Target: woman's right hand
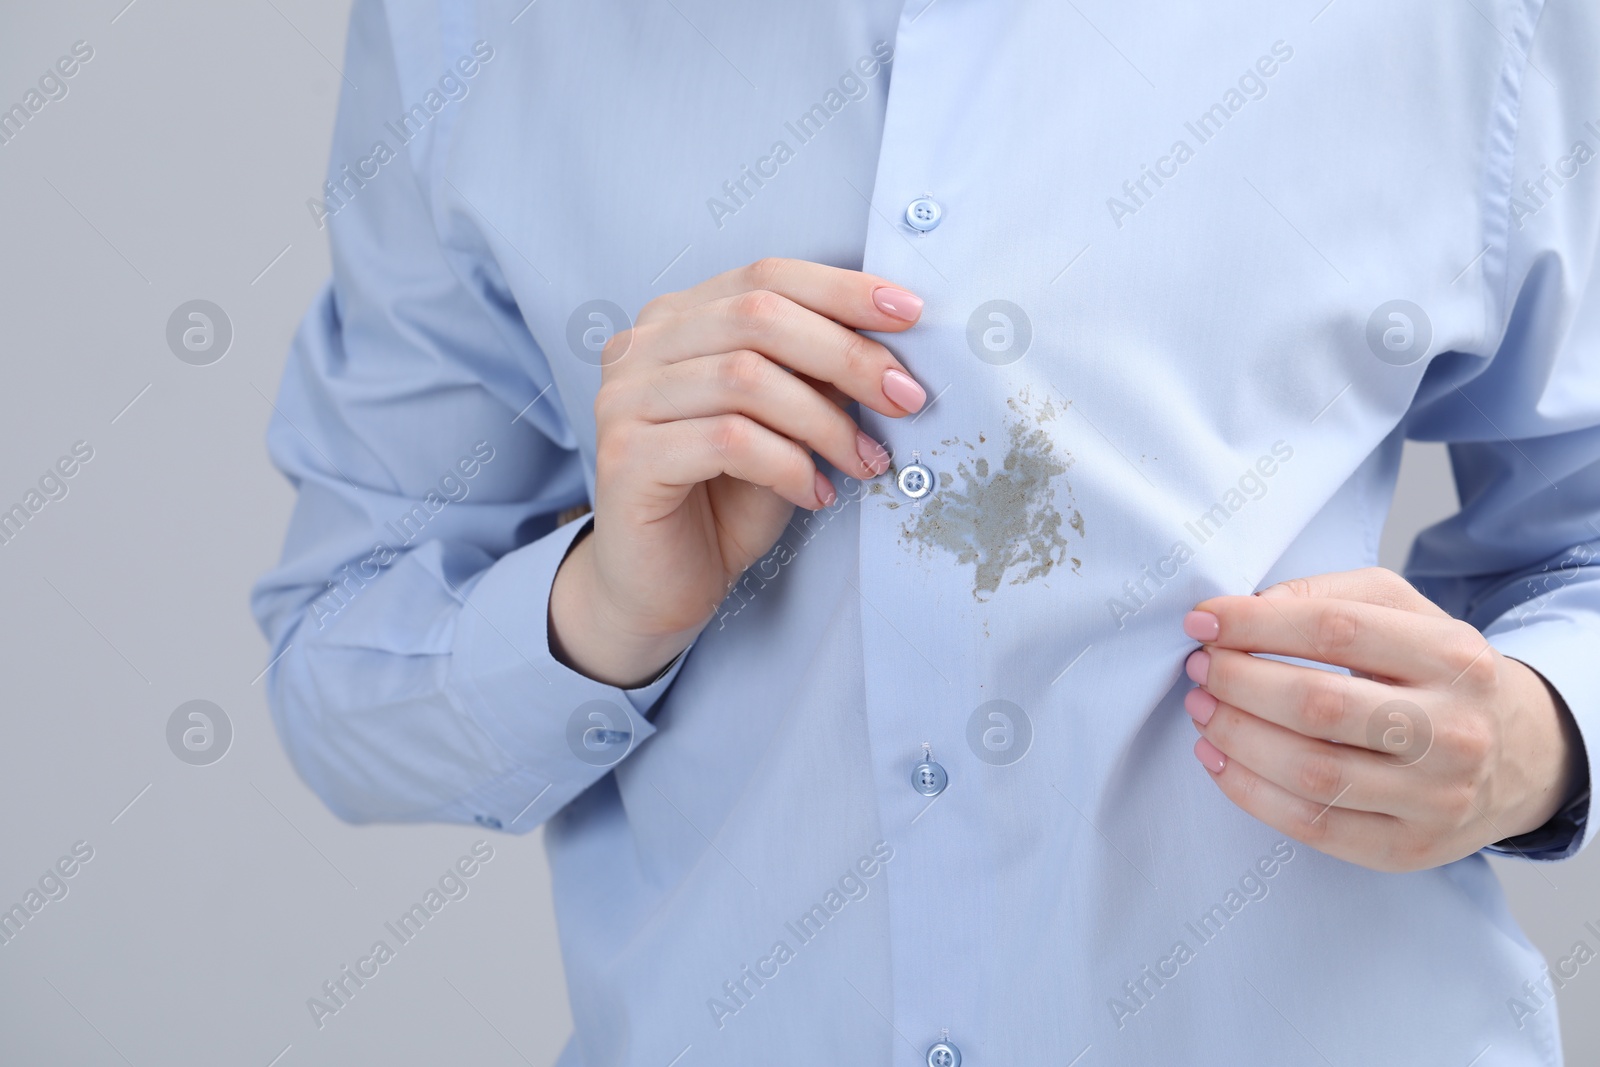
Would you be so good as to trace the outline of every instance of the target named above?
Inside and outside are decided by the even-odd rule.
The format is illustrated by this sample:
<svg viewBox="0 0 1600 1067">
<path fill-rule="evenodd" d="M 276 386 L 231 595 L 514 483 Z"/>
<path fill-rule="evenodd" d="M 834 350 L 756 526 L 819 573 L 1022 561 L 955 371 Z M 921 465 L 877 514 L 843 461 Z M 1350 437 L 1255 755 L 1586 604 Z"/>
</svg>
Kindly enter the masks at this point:
<svg viewBox="0 0 1600 1067">
<path fill-rule="evenodd" d="M 612 336 L 602 355 L 602 383 L 596 398 L 597 458 L 594 531 L 575 546 L 556 575 L 549 608 L 552 651 L 581 674 L 626 688 L 645 684 L 693 641 L 746 568 L 771 550 L 796 506 L 814 510 L 832 504 L 836 491 L 812 461 L 813 451 L 852 477 L 873 478 L 890 465 L 886 450 L 860 430 L 844 409 L 853 400 L 888 417 L 901 417 L 923 407 L 927 395 L 886 347 L 855 331 L 901 332 L 917 321 L 923 301 L 875 276 L 799 260 L 765 259 L 652 301 L 641 310 L 635 327 Z"/>
</svg>

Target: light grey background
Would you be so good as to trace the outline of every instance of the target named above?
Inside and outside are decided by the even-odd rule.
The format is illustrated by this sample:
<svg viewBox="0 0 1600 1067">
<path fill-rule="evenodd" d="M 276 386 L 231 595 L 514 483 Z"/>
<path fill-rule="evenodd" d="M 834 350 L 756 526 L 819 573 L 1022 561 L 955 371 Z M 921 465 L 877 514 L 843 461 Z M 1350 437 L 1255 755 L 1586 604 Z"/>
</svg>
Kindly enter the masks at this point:
<svg viewBox="0 0 1600 1067">
<path fill-rule="evenodd" d="M 263 435 L 291 332 L 329 268 L 325 242 L 304 204 L 320 188 L 338 90 L 348 3 L 313 0 L 100 0 L 8 6 L 0 18 L 0 107 L 10 107 L 79 39 L 95 55 L 0 154 L 0 332 L 7 386 L 0 393 L 0 511 L 12 506 L 75 441 L 88 441 L 95 456 L 0 554 L 4 730 L 0 744 L 0 908 L 17 901 L 75 841 L 88 841 L 95 855 L 0 954 L 0 1063 L 54 1065 L 552 1064 L 570 1030 L 544 857 L 537 834 L 519 838 L 462 827 L 350 827 L 336 820 L 296 778 L 274 736 L 260 681 L 265 646 L 245 608 L 248 584 L 276 559 L 292 493 L 265 458 Z M 1563 866 L 1496 863 L 1523 927 L 1551 960 L 1566 954 L 1600 915 L 1600 861 L 1593 852 Z M 355 959 L 477 839 L 496 850 L 469 888 L 319 1030 L 305 1002 Z M 1456 507 L 1442 449 L 1409 446 L 1382 561 L 1397 568 L 1415 530 Z M 211 299 L 227 311 L 236 335 L 226 358 L 206 368 L 181 363 L 165 345 L 168 315 L 189 299 Z M 220 704 L 234 727 L 231 749 L 212 766 L 188 766 L 168 749 L 165 726 L 174 709 L 193 698 Z M 1561 996 L 1569 1063 L 1600 1062 L 1600 964 L 1582 969 Z"/>
</svg>

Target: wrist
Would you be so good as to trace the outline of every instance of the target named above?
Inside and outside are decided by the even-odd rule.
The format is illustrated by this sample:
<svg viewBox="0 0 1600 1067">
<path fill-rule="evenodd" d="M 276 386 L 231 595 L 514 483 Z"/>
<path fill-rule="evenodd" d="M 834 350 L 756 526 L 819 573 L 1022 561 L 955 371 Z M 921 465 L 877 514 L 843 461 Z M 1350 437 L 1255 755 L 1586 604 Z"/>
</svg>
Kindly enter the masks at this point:
<svg viewBox="0 0 1600 1067">
<path fill-rule="evenodd" d="M 1511 838 L 1540 829 L 1572 802 L 1586 782 L 1585 749 L 1581 734 L 1565 701 L 1540 673 L 1518 660 L 1510 659 L 1509 663 L 1521 679 L 1520 691 L 1526 695 L 1519 703 L 1525 710 L 1520 733 L 1531 740 L 1534 757 L 1525 800 L 1505 829 Z"/>
<path fill-rule="evenodd" d="M 601 589 L 596 571 L 592 533 L 581 535 L 557 570 L 551 591 L 547 622 L 550 651 L 559 662 L 596 681 L 626 689 L 640 688 L 654 680 L 692 641 L 696 631 L 667 634 L 642 634 L 622 621 Z"/>
</svg>

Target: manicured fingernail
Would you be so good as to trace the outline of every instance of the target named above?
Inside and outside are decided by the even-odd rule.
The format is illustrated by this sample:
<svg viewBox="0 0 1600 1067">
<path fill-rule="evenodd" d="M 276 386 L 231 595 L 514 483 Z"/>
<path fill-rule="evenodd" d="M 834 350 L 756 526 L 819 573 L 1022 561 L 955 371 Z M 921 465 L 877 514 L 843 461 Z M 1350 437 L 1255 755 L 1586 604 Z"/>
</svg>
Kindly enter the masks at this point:
<svg viewBox="0 0 1600 1067">
<path fill-rule="evenodd" d="M 1194 753 L 1197 759 L 1213 774 L 1220 774 L 1226 766 L 1226 756 L 1210 742 L 1202 736 L 1196 743 L 1194 747 Z"/>
<path fill-rule="evenodd" d="M 872 293 L 872 299 L 875 305 L 886 314 L 903 321 L 911 322 L 917 319 L 924 304 L 923 300 L 913 294 L 898 288 L 885 286 L 875 289 Z"/>
<path fill-rule="evenodd" d="M 1183 622 L 1183 632 L 1192 639 L 1202 642 L 1210 642 L 1216 640 L 1220 632 L 1220 623 L 1218 617 L 1212 613 L 1203 611 L 1190 611 L 1185 616 Z"/>
<path fill-rule="evenodd" d="M 885 372 L 882 382 L 882 392 L 893 402 L 909 412 L 917 412 L 926 402 L 927 395 L 923 387 L 908 375 L 896 369 L 891 369 Z"/>
<path fill-rule="evenodd" d="M 857 440 L 857 446 L 858 454 L 870 473 L 876 475 L 882 472 L 888 465 L 888 454 L 882 445 L 864 432 L 858 429 Z"/>
<path fill-rule="evenodd" d="M 1210 654 L 1203 650 L 1197 650 L 1188 657 L 1185 667 L 1188 677 L 1198 685 L 1202 685 L 1206 683 L 1209 671 Z"/>
<path fill-rule="evenodd" d="M 1189 691 L 1184 698 L 1184 706 L 1189 715 L 1201 726 L 1208 724 L 1219 702 L 1216 698 L 1203 690 L 1197 688 Z"/>
<path fill-rule="evenodd" d="M 836 493 L 831 483 L 825 475 L 819 471 L 815 477 L 815 493 L 822 507 L 832 506 L 836 498 Z"/>
</svg>

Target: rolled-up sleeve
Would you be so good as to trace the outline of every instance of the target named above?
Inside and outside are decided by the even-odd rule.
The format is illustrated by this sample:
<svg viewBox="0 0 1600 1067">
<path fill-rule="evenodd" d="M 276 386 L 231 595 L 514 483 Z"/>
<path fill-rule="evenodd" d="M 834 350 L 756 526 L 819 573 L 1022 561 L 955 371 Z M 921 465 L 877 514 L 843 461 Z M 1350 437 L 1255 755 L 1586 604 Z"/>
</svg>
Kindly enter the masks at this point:
<svg viewBox="0 0 1600 1067">
<path fill-rule="evenodd" d="M 335 128 L 327 219 L 334 271 L 296 333 L 267 434 L 270 456 L 298 492 L 282 559 L 253 589 L 252 609 L 271 646 L 266 690 L 277 732 L 299 774 L 338 816 L 351 821 L 461 821 L 522 832 L 545 820 L 637 748 L 655 730 L 647 716 L 676 673 L 676 665 L 645 688 L 625 691 L 584 677 L 553 658 L 547 632 L 549 593 L 558 567 L 589 519 L 558 525 L 559 512 L 588 500 L 583 466 L 546 362 L 487 251 L 454 232 L 441 239 L 440 198 L 428 179 L 431 155 L 450 136 L 448 111 L 388 161 L 377 162 L 387 119 L 402 112 L 402 81 L 382 3 L 360 1 L 353 12 L 346 63 L 349 82 Z"/>
<path fill-rule="evenodd" d="M 1429 367 L 1407 427 L 1411 437 L 1448 442 L 1461 506 L 1459 514 L 1421 533 L 1408 560 L 1407 576 L 1438 604 L 1481 629 L 1495 648 L 1539 671 L 1569 707 L 1583 738 L 1591 783 L 1600 757 L 1600 281 L 1595 264 L 1600 245 L 1600 114 L 1591 108 L 1600 84 L 1582 35 L 1551 34 L 1543 73 L 1525 71 L 1519 108 L 1488 181 L 1493 188 L 1483 269 L 1489 279 L 1487 315 L 1504 326 L 1495 349 L 1485 352 L 1446 352 Z M 1503 844 L 1498 850 L 1535 859 L 1563 859 L 1576 854 L 1596 831 L 1585 792 L 1544 830 Z"/>
</svg>

